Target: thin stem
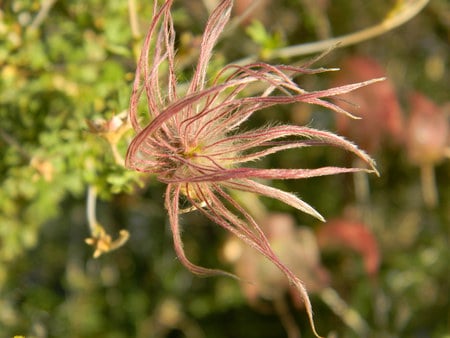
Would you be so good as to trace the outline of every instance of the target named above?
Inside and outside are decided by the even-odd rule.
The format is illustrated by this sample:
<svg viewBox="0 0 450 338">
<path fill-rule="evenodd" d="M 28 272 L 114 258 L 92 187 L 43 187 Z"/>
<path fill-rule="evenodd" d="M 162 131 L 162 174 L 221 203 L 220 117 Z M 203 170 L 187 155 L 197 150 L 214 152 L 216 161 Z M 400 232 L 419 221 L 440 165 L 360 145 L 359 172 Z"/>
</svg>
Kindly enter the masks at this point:
<svg viewBox="0 0 450 338">
<path fill-rule="evenodd" d="M 128 6 L 130 25 L 133 39 L 138 39 L 141 35 L 141 33 L 139 27 L 137 11 L 135 0 L 128 0 Z"/>
<path fill-rule="evenodd" d="M 371 212 L 372 208 L 371 207 L 370 188 L 368 176 L 365 172 L 356 172 L 353 174 L 353 178 L 355 193 L 355 197 L 362 211 L 362 216 L 365 224 L 370 225 L 372 218 Z M 364 163 L 360 159 L 356 159 L 353 164 L 356 165 L 363 165 Z"/>
<path fill-rule="evenodd" d="M 450 147 L 446 147 L 448 148 L 445 148 L 443 153 L 444 157 L 445 158 L 446 158 L 450 159 Z"/>
<path fill-rule="evenodd" d="M 96 235 L 98 232 L 99 227 L 98 224 L 96 217 L 96 208 L 97 190 L 93 185 L 89 185 L 88 187 L 87 194 L 87 215 L 88 225 L 92 236 Z"/>
<path fill-rule="evenodd" d="M 48 15 L 53 5 L 55 4 L 56 0 L 42 0 L 42 5 L 39 11 L 32 22 L 31 23 L 29 27 L 31 29 L 36 29 L 41 25 Z"/>
<path fill-rule="evenodd" d="M 337 315 L 341 318 L 344 323 L 352 329 L 356 333 L 358 337 L 364 338 L 365 337 L 369 337 L 370 328 L 366 321 L 362 318 L 360 314 L 348 305 L 339 295 L 333 288 L 327 288 L 320 292 L 320 297 L 325 304 Z"/>
<path fill-rule="evenodd" d="M 421 173 L 421 179 L 422 193 L 425 205 L 429 208 L 433 208 L 436 207 L 438 200 L 438 194 L 436 186 L 435 176 L 434 169 L 433 165 L 427 163 L 422 165 L 420 169 Z"/>
<path fill-rule="evenodd" d="M 123 166 L 125 165 L 125 161 L 121 154 L 120 153 L 117 147 L 117 143 L 110 143 L 110 145 L 113 155 L 115 161 L 117 165 Z"/>
<path fill-rule="evenodd" d="M 382 21 L 375 25 L 359 31 L 345 35 L 320 41 L 296 45 L 291 46 L 274 50 L 270 52 L 266 59 L 287 58 L 311 54 L 323 51 L 337 45 L 342 47 L 356 44 L 370 39 L 383 34 L 403 24 L 411 19 L 419 13 L 427 4 L 430 0 L 411 0 L 409 1 L 404 1 L 400 8 L 394 7 Z M 258 55 L 253 55 L 234 62 L 234 64 L 243 65 L 253 62 L 258 59 Z"/>
<path fill-rule="evenodd" d="M 20 144 L 16 139 L 0 127 L 0 137 L 9 145 L 14 148 L 26 159 L 31 159 L 31 157 L 27 152 Z"/>
<path fill-rule="evenodd" d="M 105 230 L 97 221 L 96 216 L 96 207 L 97 189 L 93 185 L 89 185 L 87 193 L 87 216 L 89 229 L 91 234 L 90 238 L 85 239 L 85 242 L 89 245 L 93 246 L 95 249 L 93 256 L 94 258 L 98 258 L 103 254 L 117 249 L 124 245 L 128 240 L 130 236 L 129 232 L 123 229 L 119 231 L 119 237 L 113 241 L 109 234 Z"/>
</svg>

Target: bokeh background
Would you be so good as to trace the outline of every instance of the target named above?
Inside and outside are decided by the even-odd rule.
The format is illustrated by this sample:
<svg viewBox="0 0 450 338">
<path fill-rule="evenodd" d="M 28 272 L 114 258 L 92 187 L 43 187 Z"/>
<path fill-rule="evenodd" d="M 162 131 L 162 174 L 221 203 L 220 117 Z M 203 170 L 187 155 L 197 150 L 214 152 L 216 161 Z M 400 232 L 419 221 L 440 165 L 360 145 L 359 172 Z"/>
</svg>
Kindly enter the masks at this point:
<svg viewBox="0 0 450 338">
<path fill-rule="evenodd" d="M 297 327 L 304 337 L 313 337 L 304 311 L 274 270 L 212 223 L 193 212 L 183 217 L 185 249 L 194 262 L 239 273 L 247 283 L 224 277 L 198 278 L 177 262 L 163 205 L 164 186 L 152 178 L 128 171 L 116 160 L 104 133 L 113 117 L 126 112 L 138 51 L 151 17 L 152 1 L 65 1 L 3 0 L 0 9 L 0 337 L 156 337 L 222 338 L 229 337 L 297 337 Z M 449 111 L 449 67 L 450 5 L 444 0 L 432 0 L 420 14 L 401 27 L 354 46 L 336 49 L 317 62 L 317 66 L 340 67 L 342 71 L 298 78 L 303 87 L 310 90 L 387 75 L 388 81 L 362 90 L 338 102 L 364 119 L 350 122 L 318 107 L 296 105 L 266 110 L 249 122 L 250 126 L 277 121 L 305 124 L 343 134 L 375 157 L 381 176 L 344 175 L 272 184 L 296 192 L 329 220 L 325 224 L 272 201 L 254 201 L 270 215 L 263 225 L 280 254 L 309 286 L 318 330 L 329 337 L 449 337 L 449 224 L 450 220 Z M 391 8 L 409 6 L 404 1 L 310 0 L 263 0 L 245 20 L 235 21 L 217 46 L 212 68 L 252 55 L 273 62 L 292 63 L 308 58 L 304 56 L 272 60 L 270 54 L 273 50 L 351 33 L 376 24 L 393 13 Z M 181 79 L 188 79 L 195 62 L 202 29 L 214 0 L 175 1 L 174 13 Z M 90 236 L 86 213 L 86 196 L 89 186 L 98 190 L 97 219 L 113 237 L 123 228 L 132 235 L 123 247 L 94 260 L 93 249 L 83 241 Z M 283 153 L 257 164 L 262 166 L 315 167 L 322 165 L 357 165 L 352 158 L 331 148 Z M 119 155 L 124 156 L 132 131 L 123 135 L 117 145 Z M 239 18 L 250 1 L 235 1 L 234 19 Z"/>
</svg>

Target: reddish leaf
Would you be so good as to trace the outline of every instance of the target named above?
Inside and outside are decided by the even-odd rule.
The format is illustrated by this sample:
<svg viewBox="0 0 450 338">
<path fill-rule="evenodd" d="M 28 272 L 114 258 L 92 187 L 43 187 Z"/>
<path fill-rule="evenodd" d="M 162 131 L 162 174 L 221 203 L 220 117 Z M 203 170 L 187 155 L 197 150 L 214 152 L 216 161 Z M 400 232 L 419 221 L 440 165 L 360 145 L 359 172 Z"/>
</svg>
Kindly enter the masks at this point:
<svg viewBox="0 0 450 338">
<path fill-rule="evenodd" d="M 365 269 L 368 275 L 373 277 L 377 274 L 379 265 L 380 257 L 377 241 L 373 234 L 365 225 L 360 222 L 346 219 L 336 219 L 328 222 L 320 228 L 317 235 L 320 247 L 323 248 L 348 248 L 360 254 L 363 260 Z"/>
<path fill-rule="evenodd" d="M 342 95 L 338 99 L 341 106 L 346 107 L 346 105 L 341 103 L 341 99 L 348 102 L 348 109 L 352 105 L 356 105 L 356 110 L 353 106 L 353 112 L 363 119 L 357 120 L 352 120 L 336 114 L 336 121 L 338 132 L 343 135 L 355 141 L 362 146 L 362 148 L 370 152 L 378 151 L 386 137 L 398 144 L 402 140 L 403 128 L 403 122 L 401 110 L 393 83 L 388 78 L 386 80 L 369 87 Z M 385 70 L 373 59 L 363 56 L 354 56 L 346 59 L 337 75 L 333 85 L 337 85 L 377 77 L 382 77 L 386 76 Z"/>
</svg>

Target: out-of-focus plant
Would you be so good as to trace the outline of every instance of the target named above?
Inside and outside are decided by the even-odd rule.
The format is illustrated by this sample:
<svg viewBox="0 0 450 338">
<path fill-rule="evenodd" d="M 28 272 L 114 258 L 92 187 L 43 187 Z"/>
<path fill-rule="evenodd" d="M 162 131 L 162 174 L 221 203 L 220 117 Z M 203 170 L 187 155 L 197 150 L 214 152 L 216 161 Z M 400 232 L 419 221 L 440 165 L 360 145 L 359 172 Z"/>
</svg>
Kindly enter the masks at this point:
<svg viewBox="0 0 450 338">
<path fill-rule="evenodd" d="M 272 50 L 277 49 L 283 46 L 284 44 L 282 36 L 276 32 L 272 34 L 269 33 L 264 26 L 260 21 L 253 21 L 252 24 L 248 25 L 246 29 L 247 33 L 251 38 L 261 49 L 259 57 L 260 59 L 265 60 L 270 54 Z"/>
<path fill-rule="evenodd" d="M 428 4 L 429 0 L 415 0 L 409 1 L 399 0 L 396 4 L 383 18 L 380 22 L 372 26 L 344 35 L 308 43 L 303 43 L 298 45 L 290 46 L 273 50 L 270 54 L 266 53 L 266 58 L 274 59 L 279 58 L 288 58 L 315 53 L 326 50 L 336 45 L 345 46 L 357 44 L 383 34 L 403 24 L 412 18 L 424 8 Z M 255 60 L 259 56 L 250 56 L 236 62 L 239 64 L 245 64 Z"/>
<path fill-rule="evenodd" d="M 438 196 L 434 172 L 434 166 L 438 164 L 450 156 L 450 102 L 440 107 L 420 93 L 417 92 L 410 95 L 410 111 L 405 138 L 405 143 L 409 160 L 414 164 L 420 167 L 423 197 L 424 201 L 428 207 L 435 207 L 438 202 Z"/>
<path fill-rule="evenodd" d="M 355 123 L 343 119 L 336 115 L 336 129 L 339 134 L 355 141 L 364 149 L 375 156 L 382 149 L 400 145 L 402 141 L 405 127 L 403 121 L 402 111 L 394 85 L 390 78 L 382 82 L 374 85 L 372 89 L 362 88 L 359 93 L 348 93 L 338 99 L 341 105 L 347 109 L 354 106 L 355 114 L 362 119 Z M 341 66 L 342 71 L 336 73 L 334 78 L 333 85 L 339 85 L 348 81 L 356 81 L 368 77 L 387 77 L 386 70 L 375 60 L 369 56 L 353 55 L 345 59 Z M 361 207 L 365 209 L 364 218 L 370 218 L 370 189 L 366 176 L 355 174 L 354 179 L 355 194 Z"/>
<path fill-rule="evenodd" d="M 0 261 L 10 261 L 20 256 L 23 251 L 36 245 L 39 231 L 42 224 L 60 213 L 60 203 L 65 197 L 83 195 L 88 185 L 96 186 L 101 197 L 109 197 L 111 193 L 130 192 L 139 180 L 139 176 L 125 169 L 119 158 L 127 144 L 125 136 L 120 143 L 118 137 L 109 138 L 118 131 L 95 130 L 89 121 L 108 116 L 113 123 L 128 104 L 129 73 L 127 69 L 132 57 L 128 44 L 131 38 L 128 22 L 122 18 L 122 12 L 127 6 L 87 4 L 88 8 L 74 4 L 56 4 L 52 2 L 44 2 L 41 8 L 24 1 L 7 2 L 1 8 L 0 47 L 0 115 L 2 122 L 0 128 L 0 166 L 2 174 L 0 193 L 0 236 L 1 240 Z M 48 16 L 50 9 L 53 14 L 51 21 Z M 112 124 L 107 128 L 114 129 Z M 107 137 L 102 139 L 99 134 Z"/>
<path fill-rule="evenodd" d="M 358 142 L 362 148 L 374 154 L 383 149 L 394 146 L 398 149 L 405 149 L 410 162 L 421 168 L 421 178 L 424 203 L 429 207 L 435 207 L 438 199 L 433 167 L 449 157 L 449 121 L 448 104 L 439 107 L 422 94 L 416 92 L 409 96 L 409 115 L 407 119 L 403 115 L 399 100 L 399 95 L 396 91 L 392 82 L 387 80 L 380 83 L 374 84 L 371 89 L 363 88 L 356 93 L 348 93 L 340 97 L 351 106 L 356 106 L 357 114 L 363 119 L 355 124 L 354 120 L 344 119 L 340 116 L 336 116 L 336 128 L 339 133 Z M 386 76 L 386 71 L 373 59 L 363 56 L 354 56 L 346 58 L 342 66 L 343 71 L 338 73 L 333 84 L 338 85 L 351 81 L 358 81 L 367 77 L 375 77 Z M 361 196 L 369 194 L 361 181 L 357 181 L 357 195 Z M 347 108 L 347 103 L 340 104 Z"/>
<path fill-rule="evenodd" d="M 382 147 L 390 146 L 401 143 L 404 131 L 404 126 L 402 112 L 397 94 L 394 85 L 390 79 L 386 79 L 385 81 L 375 84 L 370 88 L 362 88 L 359 92 L 348 93 L 336 99 L 341 105 L 347 109 L 353 108 L 357 116 L 361 118 L 360 120 L 343 119 L 338 114 L 336 117 L 336 128 L 338 133 L 356 142 L 364 149 L 372 154 L 377 153 Z M 337 72 L 333 84 L 337 86 L 350 82 L 357 82 L 366 78 L 387 77 L 386 72 L 380 64 L 375 60 L 366 56 L 354 56 L 346 58 L 340 67 L 342 70 Z"/>
<path fill-rule="evenodd" d="M 369 230 L 369 226 L 359 221 L 346 218 L 334 219 L 330 220 L 319 228 L 317 235 L 318 242 L 322 252 L 340 250 L 351 250 L 359 254 L 362 260 L 365 271 L 370 278 L 376 278 L 379 270 L 380 260 L 380 254 L 377 241 L 373 233 Z M 353 264 L 346 264 L 351 266 L 346 268 L 353 271 L 358 270 L 351 267 Z"/>
</svg>

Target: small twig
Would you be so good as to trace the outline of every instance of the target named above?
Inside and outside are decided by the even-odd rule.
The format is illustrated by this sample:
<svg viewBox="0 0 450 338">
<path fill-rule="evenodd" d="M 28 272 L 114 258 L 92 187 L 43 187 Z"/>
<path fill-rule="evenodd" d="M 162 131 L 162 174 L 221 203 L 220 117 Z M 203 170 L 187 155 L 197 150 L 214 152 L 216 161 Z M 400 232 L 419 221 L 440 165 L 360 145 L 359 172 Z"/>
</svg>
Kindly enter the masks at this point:
<svg viewBox="0 0 450 338">
<path fill-rule="evenodd" d="M 281 296 L 274 299 L 274 303 L 275 309 L 286 331 L 288 338 L 301 338 L 301 333 L 296 323 L 294 318 L 289 310 L 286 300 L 283 296 Z"/>
<path fill-rule="evenodd" d="M 399 8 L 394 8 L 384 20 L 377 24 L 368 28 L 356 32 L 341 36 L 320 41 L 296 45 L 273 50 L 269 53 L 268 58 L 270 59 L 283 58 L 289 58 L 316 53 L 327 49 L 338 44 L 342 47 L 356 44 L 383 34 L 403 24 L 408 21 L 420 12 L 427 4 L 431 0 L 409 0 L 407 5 L 403 5 Z M 239 60 L 232 63 L 239 65 L 244 65 L 255 61 L 259 58 L 256 54 Z"/>
<path fill-rule="evenodd" d="M 369 326 L 366 321 L 362 318 L 360 314 L 348 305 L 339 295 L 333 288 L 327 288 L 320 292 L 320 297 L 325 304 L 338 316 L 342 319 L 342 321 L 356 333 L 358 337 L 363 338 L 368 337 L 371 330 Z"/>
<path fill-rule="evenodd" d="M 428 208 L 433 208 L 437 206 L 438 200 L 438 195 L 435 178 L 434 166 L 428 163 L 424 164 L 420 167 L 421 175 L 421 182 L 423 199 L 425 204 Z"/>
<path fill-rule="evenodd" d="M 103 254 L 118 249 L 126 243 L 130 236 L 128 230 L 119 230 L 119 237 L 113 241 L 110 235 L 108 235 L 102 226 L 97 222 L 96 215 L 96 206 L 97 190 L 94 186 L 90 185 L 88 188 L 87 197 L 87 214 L 88 224 L 91 236 L 85 240 L 86 244 L 93 246 L 95 249 L 93 256 L 94 258 L 98 258 Z"/>
<path fill-rule="evenodd" d="M 29 27 L 31 29 L 36 29 L 41 25 L 48 15 L 53 5 L 55 4 L 56 0 L 42 0 L 42 4 L 40 9 L 34 19 L 31 23 Z"/>
<path fill-rule="evenodd" d="M 98 234 L 98 223 L 96 217 L 96 208 L 97 190 L 93 185 L 89 185 L 87 192 L 87 208 L 86 208 L 88 224 L 90 231 L 91 235 L 94 236 L 97 232 Z"/>
<path fill-rule="evenodd" d="M 141 35 L 139 27 L 137 11 L 136 4 L 135 0 L 128 0 L 128 6 L 130 25 L 133 39 L 138 39 Z"/>
<path fill-rule="evenodd" d="M 353 179 L 355 192 L 355 196 L 357 203 L 358 201 L 359 206 L 362 211 L 362 215 L 364 223 L 368 225 L 372 224 L 371 209 L 370 188 L 368 176 L 366 172 L 355 172 L 353 175 Z M 364 164 L 358 158 L 354 162 L 354 166 L 363 166 Z"/>
<path fill-rule="evenodd" d="M 117 143 L 109 143 L 112 151 L 115 162 L 117 164 L 121 166 L 123 166 L 125 165 L 125 161 L 121 154 L 120 153 L 117 146 Z"/>
<path fill-rule="evenodd" d="M 0 127 L 0 137 L 9 145 L 14 148 L 26 159 L 30 160 L 32 158 L 31 157 L 27 152 L 19 143 L 16 139 Z"/>
</svg>

